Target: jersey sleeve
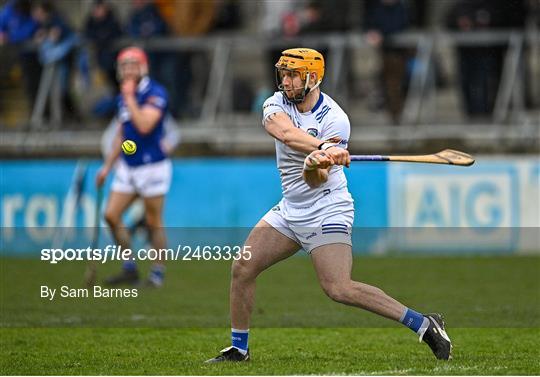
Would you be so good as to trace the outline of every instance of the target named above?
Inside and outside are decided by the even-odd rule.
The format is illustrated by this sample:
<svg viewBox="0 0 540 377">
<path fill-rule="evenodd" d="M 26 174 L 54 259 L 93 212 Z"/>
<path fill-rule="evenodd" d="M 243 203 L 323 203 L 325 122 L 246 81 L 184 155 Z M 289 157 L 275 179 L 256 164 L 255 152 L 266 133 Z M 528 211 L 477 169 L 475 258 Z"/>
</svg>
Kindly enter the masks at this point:
<svg viewBox="0 0 540 377">
<path fill-rule="evenodd" d="M 164 88 L 159 87 L 155 87 L 150 90 L 144 102 L 144 106 L 151 106 L 164 111 L 167 109 L 168 103 L 168 97 L 166 92 Z"/>
<path fill-rule="evenodd" d="M 323 141 L 336 144 L 342 148 L 347 149 L 350 136 L 350 123 L 348 118 L 345 114 L 341 114 L 333 118 L 329 122 L 325 127 L 323 131 Z"/>
<path fill-rule="evenodd" d="M 280 112 L 286 112 L 283 99 L 281 93 L 276 92 L 273 96 L 269 97 L 264 103 L 262 108 L 263 110 L 263 115 L 262 124 L 264 125 L 268 117 L 273 114 Z"/>
</svg>

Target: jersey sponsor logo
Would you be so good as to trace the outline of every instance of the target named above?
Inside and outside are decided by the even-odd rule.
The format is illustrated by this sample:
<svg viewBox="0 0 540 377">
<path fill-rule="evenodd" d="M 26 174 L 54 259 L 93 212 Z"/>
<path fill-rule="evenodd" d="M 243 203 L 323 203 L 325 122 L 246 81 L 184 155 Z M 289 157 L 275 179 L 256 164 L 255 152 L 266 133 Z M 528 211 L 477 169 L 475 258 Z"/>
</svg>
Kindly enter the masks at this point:
<svg viewBox="0 0 540 377">
<path fill-rule="evenodd" d="M 318 135 L 318 130 L 315 128 L 308 128 L 306 132 L 310 135 L 314 137 L 317 137 Z"/>
<path fill-rule="evenodd" d="M 281 206 L 277 205 L 273 207 L 272 210 L 272 211 L 277 212 L 275 211 L 280 211 L 280 207 Z"/>
<path fill-rule="evenodd" d="M 272 106 L 281 108 L 282 107 L 275 103 L 269 103 L 267 105 L 266 103 L 263 107 L 263 110 L 269 107 L 273 107 Z"/>
</svg>

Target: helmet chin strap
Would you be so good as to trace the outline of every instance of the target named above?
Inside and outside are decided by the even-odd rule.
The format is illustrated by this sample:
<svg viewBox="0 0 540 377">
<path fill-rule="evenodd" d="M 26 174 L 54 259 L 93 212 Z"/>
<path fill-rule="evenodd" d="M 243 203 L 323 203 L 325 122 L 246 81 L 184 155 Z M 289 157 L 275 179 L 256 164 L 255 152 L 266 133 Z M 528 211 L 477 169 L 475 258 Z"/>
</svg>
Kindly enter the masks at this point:
<svg viewBox="0 0 540 377">
<path fill-rule="evenodd" d="M 318 82 L 311 88 L 310 87 L 308 91 L 311 91 L 317 88 L 317 86 L 318 88 L 321 82 L 320 81 Z"/>
<path fill-rule="evenodd" d="M 306 77 L 306 83 L 303 90 L 303 94 L 301 98 L 296 98 L 290 99 L 287 97 L 288 100 L 296 104 L 301 103 L 305 100 L 305 98 L 309 93 L 310 92 L 315 89 L 320 85 L 321 81 L 319 81 L 311 88 L 308 87 L 309 82 L 309 78 L 310 72 L 307 72 Z"/>
</svg>

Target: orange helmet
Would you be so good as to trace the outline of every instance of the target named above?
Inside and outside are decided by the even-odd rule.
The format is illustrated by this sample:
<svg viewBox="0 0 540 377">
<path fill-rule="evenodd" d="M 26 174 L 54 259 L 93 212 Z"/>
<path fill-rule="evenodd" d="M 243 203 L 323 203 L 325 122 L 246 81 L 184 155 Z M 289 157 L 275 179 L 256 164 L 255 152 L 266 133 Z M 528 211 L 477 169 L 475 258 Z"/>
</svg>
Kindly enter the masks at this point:
<svg viewBox="0 0 540 377">
<path fill-rule="evenodd" d="M 320 85 L 324 77 L 325 67 L 323 55 L 314 49 L 306 48 L 292 48 L 283 51 L 281 56 L 275 66 L 276 68 L 276 79 L 279 90 L 283 92 L 283 85 L 281 84 L 280 71 L 282 70 L 286 70 L 299 72 L 301 80 L 305 82 L 303 94 L 299 97 L 296 97 L 292 99 L 289 98 L 290 101 L 296 103 L 302 102 L 309 91 L 314 89 Z M 311 88 L 308 87 L 310 74 L 314 72 L 317 74 L 317 83 Z"/>
<path fill-rule="evenodd" d="M 145 52 L 141 48 L 132 46 L 124 48 L 120 51 L 117 57 L 118 74 L 121 78 L 120 69 L 120 64 L 124 62 L 134 62 L 138 64 L 140 68 L 141 72 L 141 76 L 144 76 L 148 74 L 148 58 Z"/>
</svg>

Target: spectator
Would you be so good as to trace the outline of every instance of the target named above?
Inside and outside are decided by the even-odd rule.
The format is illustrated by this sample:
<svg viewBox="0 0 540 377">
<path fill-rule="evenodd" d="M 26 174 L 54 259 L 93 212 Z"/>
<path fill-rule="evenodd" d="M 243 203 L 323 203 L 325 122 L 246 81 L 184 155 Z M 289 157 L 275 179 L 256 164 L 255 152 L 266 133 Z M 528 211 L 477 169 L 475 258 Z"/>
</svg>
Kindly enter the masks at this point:
<svg viewBox="0 0 540 377">
<path fill-rule="evenodd" d="M 107 79 L 107 83 L 113 88 L 117 88 L 116 69 L 115 59 L 118 51 L 113 45 L 115 40 L 122 35 L 121 26 L 109 3 L 105 0 L 95 0 L 92 6 L 90 13 L 85 21 L 84 34 L 87 39 L 91 41 L 96 53 L 96 60 L 99 67 L 105 74 Z"/>
<path fill-rule="evenodd" d="M 182 66 L 182 60 L 175 51 L 158 51 L 149 53 L 150 67 L 150 71 L 157 81 L 162 83 L 165 87 L 169 95 L 170 110 L 174 117 L 181 116 L 187 99 L 185 80 L 182 77 L 185 69 Z M 170 30 L 155 1 L 151 0 L 132 0 L 132 4 L 133 10 L 128 20 L 127 31 L 128 35 L 133 38 L 141 38 L 164 37 L 170 35 Z"/>
<path fill-rule="evenodd" d="M 368 0 L 366 4 L 365 15 L 365 28 L 367 31 L 367 42 L 371 45 L 379 49 L 382 60 L 382 87 L 386 104 L 394 124 L 399 124 L 404 103 L 405 98 L 406 76 L 406 66 L 409 53 L 407 49 L 391 45 L 388 41 L 390 36 L 408 29 L 409 21 L 408 10 L 405 4 L 404 0 Z"/>
<path fill-rule="evenodd" d="M 172 100 L 176 105 L 174 114 L 183 117 L 197 114 L 201 111 L 195 105 L 203 102 L 203 97 L 206 92 L 209 70 L 209 58 L 207 51 L 183 51 L 176 54 L 177 66 L 175 78 L 176 84 L 175 90 L 177 100 Z M 206 35 L 214 28 L 216 13 L 216 0 L 156 0 L 157 5 L 167 20 L 170 27 L 174 34 L 180 37 L 194 37 Z"/>
<path fill-rule="evenodd" d="M 311 0 L 303 5 L 299 10 L 287 13 L 283 24 L 284 28 L 283 32 L 285 36 L 303 35 L 317 33 L 330 32 L 347 31 L 349 27 L 347 20 L 347 16 L 349 9 L 348 0 Z"/>
<path fill-rule="evenodd" d="M 85 21 L 84 34 L 87 39 L 93 45 L 97 64 L 104 74 L 110 94 L 98 101 L 93 108 L 93 113 L 99 116 L 109 117 L 113 115 L 116 109 L 115 97 L 118 92 L 118 85 L 116 75 L 116 65 L 115 60 L 118 50 L 114 45 L 114 40 L 122 35 L 121 26 L 109 3 L 105 0 L 94 0 L 90 12 Z"/>
<path fill-rule="evenodd" d="M 33 37 L 38 25 L 31 17 L 30 11 L 31 9 L 31 0 L 10 0 L 0 11 L 0 46 L 8 43 L 13 44 L 21 43 L 29 40 Z"/>
<path fill-rule="evenodd" d="M 39 58 L 42 65 L 53 64 L 58 64 L 58 79 L 60 80 L 61 98 L 64 113 L 76 120 L 80 119 L 80 116 L 70 92 L 70 86 L 72 73 L 76 55 L 76 48 L 79 42 L 78 36 L 72 30 L 48 0 L 44 0 L 34 3 L 32 10 L 32 17 L 38 23 L 39 28 L 35 35 L 35 38 L 39 45 Z"/>
<path fill-rule="evenodd" d="M 242 24 L 242 18 L 240 6 L 240 2 L 237 0 L 216 0 L 215 5 L 215 15 L 214 30 L 220 30 L 226 31 L 239 29 Z"/>
<path fill-rule="evenodd" d="M 148 38 L 158 36 L 164 36 L 168 34 L 168 30 L 167 25 L 160 14 L 153 0 L 132 0 L 133 11 L 131 14 L 128 22 L 127 31 L 130 36 L 136 38 Z"/>
<path fill-rule="evenodd" d="M 472 118 L 481 118 L 490 115 L 493 111 L 501 77 L 504 57 L 507 46 L 506 41 L 499 44 L 484 46 L 461 46 L 457 48 L 459 73 L 461 88 L 465 110 L 467 115 Z M 484 31 L 497 28 L 523 26 L 525 14 L 522 0 L 461 0 L 451 8 L 448 15 L 447 24 L 450 29 L 465 32 Z"/>
<path fill-rule="evenodd" d="M 22 77 L 28 102 L 32 105 L 34 103 L 38 88 L 41 73 L 41 69 L 36 52 L 31 50 L 23 50 L 22 44 L 31 40 L 38 28 L 38 24 L 31 16 L 31 0 L 10 0 L 5 6 L 0 9 L 0 46 L 7 45 L 13 46 L 23 73 Z M 6 59 L 2 64 L 10 64 L 10 60 Z"/>
<path fill-rule="evenodd" d="M 264 0 L 260 2 L 261 23 L 260 21 L 261 32 L 266 36 L 270 38 L 282 37 L 282 24 L 284 15 L 294 11 L 299 2 L 304 1 L 283 0 L 278 2 L 271 0 Z"/>
<path fill-rule="evenodd" d="M 176 34 L 182 36 L 195 36 L 206 35 L 213 29 L 216 15 L 216 2 L 213 0 L 181 0 L 179 1 L 174 1 L 174 19 L 169 21 L 169 23 Z"/>
</svg>

